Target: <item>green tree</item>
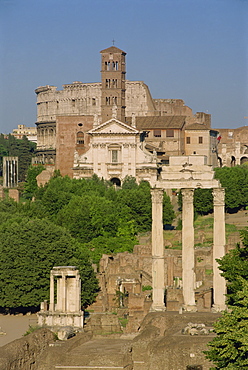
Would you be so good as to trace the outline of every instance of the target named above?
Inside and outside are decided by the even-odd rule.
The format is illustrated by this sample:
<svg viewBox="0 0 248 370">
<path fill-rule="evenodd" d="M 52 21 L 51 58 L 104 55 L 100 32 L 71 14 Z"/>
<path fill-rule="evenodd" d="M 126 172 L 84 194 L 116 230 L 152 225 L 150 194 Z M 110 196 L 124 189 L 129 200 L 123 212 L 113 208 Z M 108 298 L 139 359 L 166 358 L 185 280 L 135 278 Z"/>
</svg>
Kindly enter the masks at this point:
<svg viewBox="0 0 248 370">
<path fill-rule="evenodd" d="M 222 259 L 218 260 L 222 274 L 228 282 L 227 287 L 227 294 L 228 304 L 234 305 L 237 299 L 237 293 L 241 288 L 240 277 L 244 279 L 248 280 L 248 229 L 241 230 L 241 234 L 244 246 L 242 248 L 238 243 L 235 249 L 230 250 L 230 252 L 225 255 Z"/>
<path fill-rule="evenodd" d="M 138 242 L 136 235 L 135 225 L 133 220 L 127 222 L 123 222 L 118 228 L 116 235 L 112 236 L 108 234 L 102 233 L 104 234 L 93 239 L 85 245 L 89 251 L 93 263 L 97 263 L 99 262 L 103 254 L 107 254 L 111 255 L 127 251 L 128 252 L 132 252 L 134 247 Z"/>
<path fill-rule="evenodd" d="M 207 214 L 212 212 L 213 210 L 213 200 L 212 189 L 204 189 L 197 188 L 194 192 L 194 211 L 198 213 L 199 214 Z"/>
<path fill-rule="evenodd" d="M 223 272 L 222 274 L 226 279 L 228 283 L 228 301 L 229 311 L 224 313 L 214 326 L 214 330 L 217 335 L 209 344 L 210 349 L 205 352 L 207 358 L 211 360 L 216 366 L 214 369 L 243 369 L 248 368 L 248 257 L 248 229 L 244 229 L 241 234 L 243 239 L 244 247 L 237 246 L 236 249 L 232 250 L 221 259 L 219 260 L 220 268 Z"/>
<path fill-rule="evenodd" d="M 138 185 L 136 181 L 136 178 L 131 176 L 126 176 L 122 184 L 122 189 L 133 189 L 138 187 Z"/>
<path fill-rule="evenodd" d="M 175 218 L 175 214 L 171 203 L 170 200 L 169 196 L 164 192 L 163 199 L 163 224 L 171 224 L 174 218 Z"/>
<path fill-rule="evenodd" d="M 235 305 L 229 307 L 231 311 L 229 312 L 224 312 L 221 318 L 214 324 L 214 330 L 217 335 L 208 345 L 210 347 L 208 351 L 205 352 L 207 358 L 213 362 L 216 366 L 210 369 L 238 369 L 242 370 L 248 368 L 248 281 L 239 278 L 241 290 L 237 292 Z"/>
<path fill-rule="evenodd" d="M 38 187 L 36 178 L 45 168 L 43 165 L 39 164 L 37 164 L 39 165 L 31 166 L 28 168 L 26 181 L 24 187 L 24 194 L 23 194 L 25 198 L 30 199 L 34 196 L 36 191 L 37 191 Z"/>
<path fill-rule="evenodd" d="M 0 226 L 0 307 L 7 308 L 32 307 L 36 307 L 45 299 L 49 299 L 49 274 L 53 266 L 74 264 L 78 266 L 80 270 L 82 281 L 82 305 L 85 306 L 93 302 L 97 289 L 97 282 L 89 260 L 87 252 L 69 233 L 66 229 L 55 225 L 47 220 L 30 219 L 16 216 L 7 221 Z"/>
<path fill-rule="evenodd" d="M 230 167 L 216 168 L 215 171 L 215 178 L 219 179 L 222 185 L 225 189 L 225 203 L 227 210 L 236 210 L 246 206 L 248 203 L 248 167 L 243 165 L 241 166 Z"/>
</svg>

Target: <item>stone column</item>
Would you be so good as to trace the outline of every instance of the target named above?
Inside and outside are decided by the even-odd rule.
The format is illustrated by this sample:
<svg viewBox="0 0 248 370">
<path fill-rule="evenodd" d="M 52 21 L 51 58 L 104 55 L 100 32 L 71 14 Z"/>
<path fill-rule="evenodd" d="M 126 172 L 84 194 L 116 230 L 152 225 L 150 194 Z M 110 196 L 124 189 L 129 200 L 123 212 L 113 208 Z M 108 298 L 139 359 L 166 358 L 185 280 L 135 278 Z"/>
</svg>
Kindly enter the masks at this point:
<svg viewBox="0 0 248 370">
<path fill-rule="evenodd" d="M 75 311 L 81 311 L 81 280 L 78 274 L 76 277 L 76 304 Z"/>
<path fill-rule="evenodd" d="M 61 284 L 62 300 L 62 312 L 66 312 L 67 307 L 66 306 L 66 299 L 67 293 L 66 295 L 67 291 L 66 293 L 67 288 L 66 283 L 66 278 L 65 274 L 62 274 Z"/>
<path fill-rule="evenodd" d="M 183 289 L 184 307 L 186 311 L 196 311 L 195 299 L 194 284 L 194 224 L 193 226 L 194 218 L 194 209 L 193 205 L 194 189 L 182 189 L 182 275 Z"/>
<path fill-rule="evenodd" d="M 54 312 L 54 277 L 52 273 L 50 273 L 50 300 L 49 311 Z"/>
<path fill-rule="evenodd" d="M 214 295 L 213 300 L 214 300 L 213 311 L 221 311 L 225 310 L 226 306 L 225 301 L 226 285 L 225 280 L 220 274 L 221 272 L 218 267 L 219 265 L 216 259 L 219 259 L 224 256 L 225 252 L 225 243 L 226 245 L 225 236 L 225 213 L 224 209 L 225 205 L 225 192 L 223 188 L 217 188 L 213 190 L 214 216 L 213 254 L 213 291 Z"/>
<path fill-rule="evenodd" d="M 153 297 L 153 301 L 151 309 L 153 311 L 165 311 L 164 296 L 164 253 L 163 230 L 163 189 L 155 189 L 151 189 L 152 203 L 152 275 Z"/>
</svg>

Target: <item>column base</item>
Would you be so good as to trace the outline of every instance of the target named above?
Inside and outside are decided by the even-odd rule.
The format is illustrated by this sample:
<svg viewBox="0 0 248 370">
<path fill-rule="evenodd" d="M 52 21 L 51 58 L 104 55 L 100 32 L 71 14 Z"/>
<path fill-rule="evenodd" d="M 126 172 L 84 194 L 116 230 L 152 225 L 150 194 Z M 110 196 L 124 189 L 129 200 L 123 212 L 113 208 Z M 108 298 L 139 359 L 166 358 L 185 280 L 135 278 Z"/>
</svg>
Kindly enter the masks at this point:
<svg viewBox="0 0 248 370">
<path fill-rule="evenodd" d="M 151 306 L 150 311 L 151 312 L 164 312 L 166 311 L 166 307 L 164 306 Z"/>
<path fill-rule="evenodd" d="M 211 308 L 211 312 L 216 313 L 222 312 L 226 310 L 227 308 L 227 306 L 226 305 L 222 305 L 214 304 Z"/>
<path fill-rule="evenodd" d="M 197 312 L 197 308 L 196 305 L 183 305 L 182 307 L 183 311 L 190 312 Z"/>
</svg>

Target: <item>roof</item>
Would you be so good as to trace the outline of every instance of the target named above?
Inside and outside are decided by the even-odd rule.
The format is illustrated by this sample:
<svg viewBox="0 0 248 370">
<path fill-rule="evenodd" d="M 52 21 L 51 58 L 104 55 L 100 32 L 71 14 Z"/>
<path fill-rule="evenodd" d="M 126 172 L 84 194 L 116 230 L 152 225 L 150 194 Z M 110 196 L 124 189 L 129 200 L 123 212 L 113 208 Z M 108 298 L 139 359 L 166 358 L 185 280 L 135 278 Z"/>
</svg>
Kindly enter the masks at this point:
<svg viewBox="0 0 248 370">
<path fill-rule="evenodd" d="M 208 131 L 211 129 L 204 124 L 196 123 L 192 123 L 194 124 L 191 124 L 185 127 L 185 130 L 208 130 Z"/>
<path fill-rule="evenodd" d="M 114 46 L 112 46 L 106 49 L 101 50 L 100 53 L 121 53 L 127 55 L 125 54 L 127 53 L 122 50 Z"/>
<path fill-rule="evenodd" d="M 135 135 L 139 134 L 139 131 L 135 128 L 120 121 L 115 118 L 111 118 L 111 119 L 103 123 L 88 131 L 87 133 L 92 135 L 93 134 L 103 135 L 118 134 L 135 134 Z M 120 130 L 122 131 L 118 130 L 116 131 L 108 130 L 111 125 L 113 125 L 114 129 L 116 130 L 117 126 L 122 129 Z"/>
<path fill-rule="evenodd" d="M 136 116 L 136 127 L 138 130 L 161 129 L 182 129 L 185 123 L 186 116 L 148 116 L 142 117 Z M 131 124 L 131 117 L 127 117 L 127 123 Z"/>
</svg>

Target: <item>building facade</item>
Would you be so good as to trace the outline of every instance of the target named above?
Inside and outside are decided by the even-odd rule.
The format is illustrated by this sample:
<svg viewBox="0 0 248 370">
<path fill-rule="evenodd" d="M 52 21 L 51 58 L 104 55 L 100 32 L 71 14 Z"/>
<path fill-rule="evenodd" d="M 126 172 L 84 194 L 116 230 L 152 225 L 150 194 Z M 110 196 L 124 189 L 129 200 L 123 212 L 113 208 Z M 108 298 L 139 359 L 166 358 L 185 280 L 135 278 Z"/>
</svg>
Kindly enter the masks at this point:
<svg viewBox="0 0 248 370">
<path fill-rule="evenodd" d="M 22 124 L 18 125 L 17 129 L 13 129 L 12 134 L 12 136 L 16 137 L 18 139 L 22 139 L 24 135 L 25 137 L 26 135 L 27 139 L 33 142 L 37 143 L 37 128 L 35 127 L 28 127 Z"/>
</svg>

